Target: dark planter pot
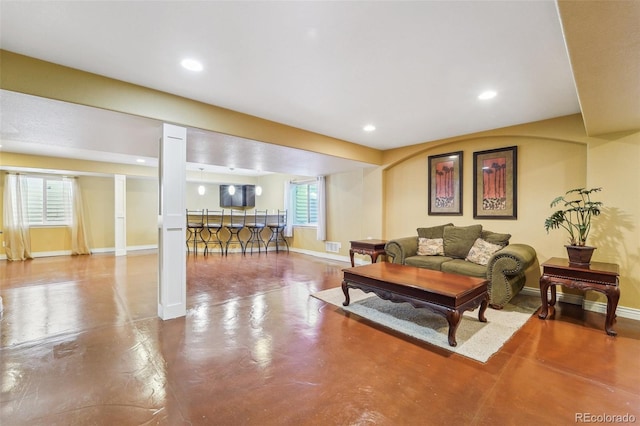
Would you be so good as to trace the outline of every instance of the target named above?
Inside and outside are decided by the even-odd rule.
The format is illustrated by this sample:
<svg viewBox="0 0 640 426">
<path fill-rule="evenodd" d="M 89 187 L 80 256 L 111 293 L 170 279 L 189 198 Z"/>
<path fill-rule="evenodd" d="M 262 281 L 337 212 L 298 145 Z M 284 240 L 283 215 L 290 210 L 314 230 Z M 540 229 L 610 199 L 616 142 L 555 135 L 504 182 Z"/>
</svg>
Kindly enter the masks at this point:
<svg viewBox="0 0 640 426">
<path fill-rule="evenodd" d="M 590 264 L 591 258 L 596 247 L 584 246 L 580 246 L 566 245 L 566 247 L 569 259 L 569 263 L 572 265 L 583 266 L 587 266 Z"/>
</svg>

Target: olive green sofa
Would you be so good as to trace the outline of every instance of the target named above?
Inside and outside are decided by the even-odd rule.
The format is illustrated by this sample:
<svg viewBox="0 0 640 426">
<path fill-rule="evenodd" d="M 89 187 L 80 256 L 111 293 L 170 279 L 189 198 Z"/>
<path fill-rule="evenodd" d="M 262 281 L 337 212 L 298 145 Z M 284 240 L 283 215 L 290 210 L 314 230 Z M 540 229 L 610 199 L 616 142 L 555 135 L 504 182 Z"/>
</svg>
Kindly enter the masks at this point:
<svg viewBox="0 0 640 426">
<path fill-rule="evenodd" d="M 501 309 L 524 287 L 526 279 L 525 274 L 527 268 L 537 263 L 537 254 L 531 246 L 524 244 L 509 244 L 510 234 L 502 234 L 482 229 L 482 224 L 460 227 L 449 224 L 417 229 L 417 235 L 389 240 L 385 246 L 387 258 L 390 262 L 487 279 L 490 299 L 490 306 L 496 309 Z"/>
</svg>

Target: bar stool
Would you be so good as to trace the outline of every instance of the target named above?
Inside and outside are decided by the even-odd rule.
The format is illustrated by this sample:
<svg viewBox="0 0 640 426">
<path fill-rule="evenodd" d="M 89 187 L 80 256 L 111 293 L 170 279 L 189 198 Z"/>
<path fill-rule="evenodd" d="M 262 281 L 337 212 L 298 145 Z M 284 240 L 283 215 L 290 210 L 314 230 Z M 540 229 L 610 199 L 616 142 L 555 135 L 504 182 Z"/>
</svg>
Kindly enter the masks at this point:
<svg viewBox="0 0 640 426">
<path fill-rule="evenodd" d="M 219 233 L 223 227 L 224 219 L 224 209 L 220 210 L 212 210 L 206 209 L 206 223 L 205 227 L 208 232 L 208 237 L 205 243 L 205 248 L 204 253 L 206 257 L 209 250 L 209 244 L 214 246 L 219 245 L 221 255 L 224 255 L 224 246 L 222 241 L 220 238 Z"/>
<path fill-rule="evenodd" d="M 234 214 L 234 210 L 231 208 L 229 218 L 229 223 L 225 224 L 223 228 L 227 229 L 230 235 L 225 245 L 225 257 L 228 253 L 228 248 L 230 244 L 239 243 L 241 248 L 242 253 L 244 254 L 245 250 L 244 244 L 239 237 L 239 233 L 245 228 L 246 215 L 246 211 L 238 212 Z"/>
<path fill-rule="evenodd" d="M 262 237 L 261 232 L 265 229 L 266 225 L 267 217 L 267 209 L 263 210 L 255 210 L 254 215 L 253 222 L 246 223 L 246 227 L 251 233 L 249 238 L 245 244 L 244 251 L 245 255 L 248 247 L 251 245 L 251 254 L 252 254 L 254 245 L 257 244 L 259 254 L 261 251 L 261 246 L 265 246 L 265 252 L 267 249 L 267 245 Z"/>
<path fill-rule="evenodd" d="M 289 247 L 287 242 L 284 236 L 284 230 L 286 226 L 287 218 L 287 210 L 278 210 L 276 221 L 272 223 L 268 223 L 267 226 L 271 229 L 272 234 L 267 243 L 267 246 L 272 243 L 274 243 L 276 247 L 276 252 L 280 251 L 279 250 L 279 243 L 284 243 L 287 249 L 287 252 L 289 252 Z"/>
<path fill-rule="evenodd" d="M 192 210 L 186 209 L 186 213 L 187 231 L 188 233 L 186 241 L 187 250 L 189 253 L 189 243 L 193 243 L 193 251 L 197 256 L 197 244 L 201 242 L 203 243 L 205 242 L 202 236 L 202 232 L 204 229 L 204 209 L 198 210 Z"/>
</svg>

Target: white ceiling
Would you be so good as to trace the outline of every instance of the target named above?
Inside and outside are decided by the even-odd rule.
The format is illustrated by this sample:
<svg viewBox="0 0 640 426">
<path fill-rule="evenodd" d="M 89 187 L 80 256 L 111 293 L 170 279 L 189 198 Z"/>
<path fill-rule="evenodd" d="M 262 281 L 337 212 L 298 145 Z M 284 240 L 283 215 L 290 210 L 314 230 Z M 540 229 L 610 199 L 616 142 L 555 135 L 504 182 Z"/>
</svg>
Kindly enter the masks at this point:
<svg viewBox="0 0 640 426">
<path fill-rule="evenodd" d="M 7 91 L 0 89 L 0 133 L 2 140 L 0 151 L 130 164 L 139 164 L 138 159 L 146 161 L 143 165 L 156 167 L 158 163 L 159 140 L 162 134 L 162 123 L 156 120 Z M 271 173 L 281 173 L 308 176 L 336 173 L 371 166 L 363 163 L 297 149 L 288 148 L 197 129 L 187 128 L 187 153 L 188 169 L 197 170 L 202 168 L 205 172 L 255 176 Z"/>
<path fill-rule="evenodd" d="M 111 2 L 55 1 L 1 1 L 0 6 L 0 40 L 2 49 L 193 99 L 374 148 L 385 149 L 581 112 L 555 1 L 477 1 L 243 2 L 127 1 Z M 2 137 L 18 141 L 44 143 L 66 151 L 85 150 L 155 157 L 155 150 L 128 141 L 129 130 L 137 139 L 153 133 L 154 121 L 114 114 L 112 125 L 104 112 L 79 112 L 81 107 L 61 107 L 63 112 L 39 113 L 21 110 L 20 119 L 7 112 L 23 100 L 2 92 Z M 245 151 L 224 153 L 214 158 L 189 159 L 227 167 L 246 158 L 246 168 L 256 169 L 256 163 L 263 159 L 262 171 L 280 171 L 288 165 L 282 163 L 294 164 L 293 151 L 269 151 L 280 148 L 248 140 Z M 201 60 L 205 70 L 197 74 L 182 69 L 178 62 L 187 56 Z M 479 93 L 489 88 L 498 92 L 498 97 L 484 102 L 477 99 Z M 51 120 L 68 119 L 52 133 Z M 220 139 L 225 147 L 224 138 L 196 132 L 195 137 Z M 370 134 L 361 130 L 369 122 L 378 128 Z M 318 169 L 334 157 L 317 157 Z M 103 114 L 100 121 L 87 119 L 83 114 Z M 32 106 L 54 108 L 50 103 Z M 310 170 L 298 174 L 322 174 Z"/>
</svg>

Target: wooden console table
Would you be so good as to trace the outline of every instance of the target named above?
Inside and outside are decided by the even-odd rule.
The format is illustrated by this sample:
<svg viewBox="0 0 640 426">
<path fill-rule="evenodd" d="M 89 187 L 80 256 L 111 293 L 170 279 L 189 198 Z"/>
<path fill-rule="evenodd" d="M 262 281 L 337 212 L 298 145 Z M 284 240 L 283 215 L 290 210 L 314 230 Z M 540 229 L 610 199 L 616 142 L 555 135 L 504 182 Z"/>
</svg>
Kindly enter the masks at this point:
<svg viewBox="0 0 640 426">
<path fill-rule="evenodd" d="M 605 324 L 605 330 L 608 335 L 616 336 L 617 332 L 612 329 L 616 314 L 615 314 L 620 296 L 619 283 L 619 268 L 617 264 L 594 262 L 586 266 L 571 265 L 567 259 L 559 258 L 551 258 L 542 264 L 543 273 L 540 279 L 540 288 L 542 304 L 538 317 L 545 320 L 548 315 L 548 305 L 554 306 L 556 302 L 556 285 L 583 290 L 593 290 L 605 294 L 607 298 L 607 310 Z M 547 299 L 549 286 L 551 289 L 551 300 Z"/>
<path fill-rule="evenodd" d="M 376 263 L 377 257 L 386 253 L 384 247 L 387 241 L 386 240 L 372 239 L 368 239 L 366 240 L 350 241 L 350 248 L 349 253 L 352 267 L 355 267 L 354 260 L 354 253 L 365 255 L 369 255 L 372 259 L 372 263 Z"/>
</svg>

